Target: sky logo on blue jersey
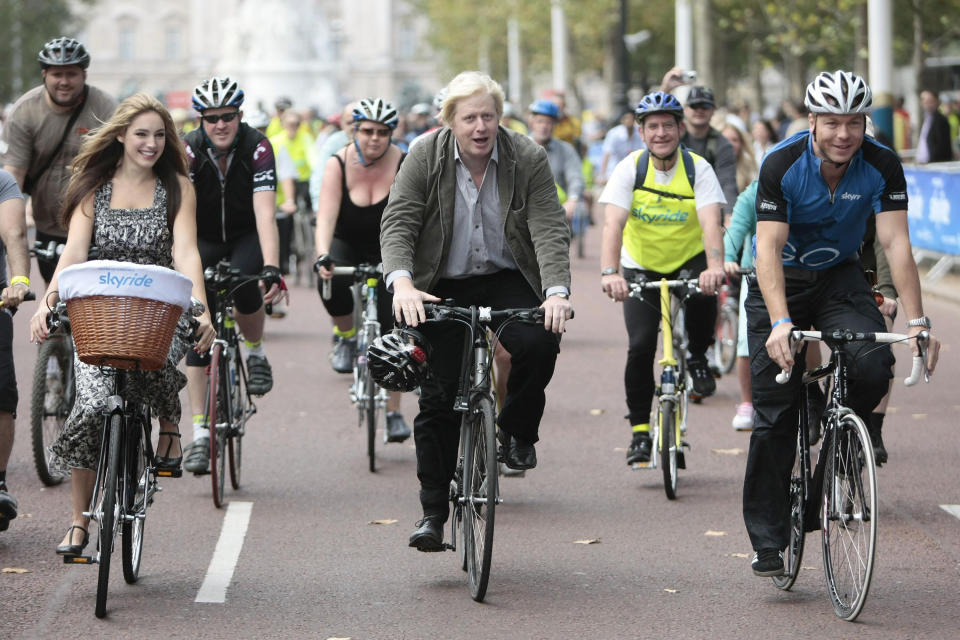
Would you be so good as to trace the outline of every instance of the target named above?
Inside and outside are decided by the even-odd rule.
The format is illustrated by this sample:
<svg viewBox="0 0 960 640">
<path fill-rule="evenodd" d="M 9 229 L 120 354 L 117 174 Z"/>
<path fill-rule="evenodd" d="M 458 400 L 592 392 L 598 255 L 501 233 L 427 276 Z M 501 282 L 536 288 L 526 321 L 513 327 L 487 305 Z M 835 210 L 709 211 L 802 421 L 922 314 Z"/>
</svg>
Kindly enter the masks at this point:
<svg viewBox="0 0 960 640">
<path fill-rule="evenodd" d="M 863 196 L 861 194 L 857 194 L 845 192 L 839 197 L 843 200 L 848 200 L 853 201 L 860 200 Z"/>
<path fill-rule="evenodd" d="M 107 273 L 99 276 L 99 283 L 102 285 L 109 285 L 117 289 L 124 287 L 138 287 L 149 288 L 154 281 L 149 275 L 144 274 L 140 275 L 136 274 L 132 275 L 115 275 L 108 271 Z"/>
</svg>

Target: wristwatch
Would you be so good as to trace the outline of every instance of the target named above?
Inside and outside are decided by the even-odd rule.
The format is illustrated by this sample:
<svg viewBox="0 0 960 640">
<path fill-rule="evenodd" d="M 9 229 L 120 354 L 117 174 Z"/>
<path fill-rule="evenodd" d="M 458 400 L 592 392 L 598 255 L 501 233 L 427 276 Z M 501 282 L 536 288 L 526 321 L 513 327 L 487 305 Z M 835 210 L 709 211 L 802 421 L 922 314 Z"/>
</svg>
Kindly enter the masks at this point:
<svg viewBox="0 0 960 640">
<path fill-rule="evenodd" d="M 601 275 L 603 276 L 617 274 L 618 272 L 618 268 L 614 267 L 607 267 L 602 270 Z"/>
<path fill-rule="evenodd" d="M 569 294 L 564 292 L 557 292 L 549 295 L 548 297 L 560 297 L 564 299 L 569 299 Z"/>
<path fill-rule="evenodd" d="M 928 330 L 932 329 L 932 324 L 930 318 L 926 316 L 921 317 L 909 320 L 907 324 L 908 327 L 920 327 L 924 328 Z"/>
</svg>

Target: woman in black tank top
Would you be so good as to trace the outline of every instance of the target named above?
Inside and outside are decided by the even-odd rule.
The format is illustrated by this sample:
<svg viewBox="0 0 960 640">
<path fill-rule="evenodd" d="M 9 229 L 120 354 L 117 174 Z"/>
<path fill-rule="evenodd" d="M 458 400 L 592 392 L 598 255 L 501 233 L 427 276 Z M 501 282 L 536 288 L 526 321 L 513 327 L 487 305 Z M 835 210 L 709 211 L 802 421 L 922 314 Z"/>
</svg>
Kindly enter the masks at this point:
<svg viewBox="0 0 960 640">
<path fill-rule="evenodd" d="M 353 325 L 353 298 L 349 290 L 354 278 L 332 275 L 332 265 L 381 264 L 379 236 L 381 217 L 386 206 L 390 189 L 405 155 L 390 139 L 398 120 L 397 113 L 390 104 L 378 99 L 367 99 L 359 102 L 353 111 L 354 125 L 352 141 L 326 162 L 318 207 L 315 241 L 317 253 L 318 290 L 322 291 L 323 281 L 332 280 L 332 294 L 329 299 L 320 298 L 334 323 L 334 347 L 330 354 L 332 367 L 339 373 L 351 373 L 356 352 L 356 329 Z M 403 442 L 411 433 L 399 412 L 400 393 L 390 393 L 387 405 L 387 429 L 389 441 Z M 381 280 L 378 290 L 378 313 L 382 332 L 389 331 L 393 326 L 392 298 Z"/>
</svg>

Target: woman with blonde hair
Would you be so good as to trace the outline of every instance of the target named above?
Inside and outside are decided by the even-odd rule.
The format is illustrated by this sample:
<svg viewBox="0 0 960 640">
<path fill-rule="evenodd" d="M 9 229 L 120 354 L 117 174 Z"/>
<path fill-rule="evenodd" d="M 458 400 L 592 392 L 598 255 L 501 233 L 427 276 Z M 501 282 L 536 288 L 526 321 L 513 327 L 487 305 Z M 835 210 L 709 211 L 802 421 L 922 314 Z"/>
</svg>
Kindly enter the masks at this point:
<svg viewBox="0 0 960 640">
<path fill-rule="evenodd" d="M 741 193 L 757 178 L 759 169 L 753 151 L 753 146 L 748 134 L 732 123 L 727 123 L 721 130 L 722 135 L 730 142 L 734 150 L 736 162 L 737 191 Z"/>
<path fill-rule="evenodd" d="M 49 307 L 57 303 L 59 275 L 66 267 L 86 261 L 91 243 L 98 247 L 100 258 L 176 269 L 193 280 L 192 295 L 205 303 L 204 283 L 196 240 L 195 195 L 187 174 L 186 154 L 171 116 L 157 100 L 143 93 L 124 99 L 108 122 L 88 135 L 75 160 L 62 211 L 62 223 L 68 233 L 65 247 L 40 307 L 31 319 L 31 340 L 41 342 L 48 336 L 46 324 Z M 103 405 L 112 388 L 110 377 L 98 367 L 74 361 L 77 397 L 61 434 L 51 448 L 56 463 L 72 469 L 72 522 L 56 553 L 68 556 L 80 555 L 88 541 L 88 517 L 83 516 L 91 498 L 100 447 Z M 143 372 L 132 378 L 127 390 L 149 406 L 160 422 L 156 461 L 157 468 L 178 472 L 182 458 L 178 424 L 181 413 L 179 393 L 187 381 L 177 367 L 192 340 L 186 319 L 181 317 L 163 370 Z M 199 316 L 197 352 L 207 351 L 215 337 L 208 311 Z"/>
</svg>

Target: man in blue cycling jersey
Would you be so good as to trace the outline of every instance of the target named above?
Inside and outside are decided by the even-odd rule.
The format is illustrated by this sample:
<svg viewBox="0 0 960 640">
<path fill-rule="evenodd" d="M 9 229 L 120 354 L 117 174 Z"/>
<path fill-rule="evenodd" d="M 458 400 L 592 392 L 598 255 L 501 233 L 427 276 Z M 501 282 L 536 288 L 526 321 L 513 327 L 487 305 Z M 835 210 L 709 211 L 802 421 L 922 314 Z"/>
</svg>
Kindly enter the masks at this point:
<svg viewBox="0 0 960 640">
<path fill-rule="evenodd" d="M 784 574 L 782 551 L 789 542 L 789 482 L 794 459 L 801 375 L 797 370 L 786 385 L 775 383 L 776 374 L 793 367 L 795 358 L 788 336 L 795 327 L 830 331 L 841 328 L 867 332 L 885 332 L 886 326 L 867 283 L 857 254 L 869 216 L 875 216 L 876 232 L 887 257 L 912 336 L 932 326 L 923 312 L 919 280 L 908 234 L 906 181 L 897 155 L 865 134 L 865 121 L 872 104 L 871 91 L 862 78 L 848 71 L 822 72 L 808 85 L 805 100 L 810 128 L 778 144 L 763 160 L 756 200 L 756 276 L 750 278 L 746 306 L 755 422 L 748 455 L 743 494 L 743 517 L 755 552 L 751 568 L 759 577 Z M 892 373 L 893 358 L 889 346 L 853 344 L 849 348 L 849 405 L 864 421 L 886 392 Z M 935 367 L 940 343 L 930 337 L 928 369 Z"/>
</svg>

